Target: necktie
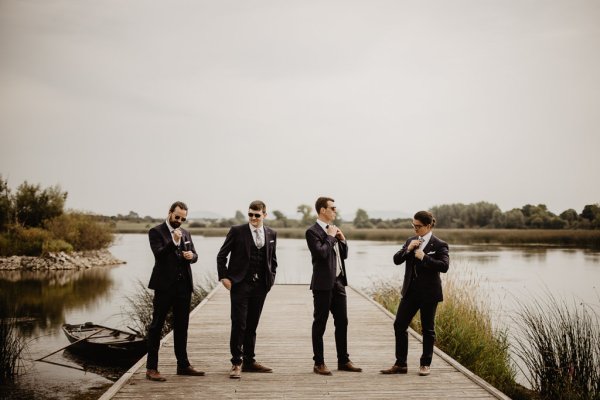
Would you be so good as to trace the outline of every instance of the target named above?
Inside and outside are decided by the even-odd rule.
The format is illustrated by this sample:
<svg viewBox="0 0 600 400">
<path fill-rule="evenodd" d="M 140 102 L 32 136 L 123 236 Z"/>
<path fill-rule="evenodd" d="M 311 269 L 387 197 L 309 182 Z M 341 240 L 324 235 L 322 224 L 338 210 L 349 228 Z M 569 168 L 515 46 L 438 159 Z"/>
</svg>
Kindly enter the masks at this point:
<svg viewBox="0 0 600 400">
<path fill-rule="evenodd" d="M 256 234 L 256 245 L 259 249 L 263 247 L 264 243 L 260 228 L 255 230 Z"/>
<path fill-rule="evenodd" d="M 339 246 L 337 240 L 334 246 L 334 251 L 336 255 L 336 276 L 338 276 L 340 275 L 342 271 L 341 266 L 341 260 L 339 252 Z M 326 225 L 326 229 L 328 229 L 330 225 Z"/>
</svg>

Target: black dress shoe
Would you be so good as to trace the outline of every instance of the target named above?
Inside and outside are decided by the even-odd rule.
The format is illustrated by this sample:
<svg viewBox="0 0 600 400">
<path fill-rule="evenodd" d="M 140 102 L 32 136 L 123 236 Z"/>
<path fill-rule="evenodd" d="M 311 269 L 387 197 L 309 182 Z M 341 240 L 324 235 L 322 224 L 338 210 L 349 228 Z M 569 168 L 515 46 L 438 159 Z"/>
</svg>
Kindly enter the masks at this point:
<svg viewBox="0 0 600 400">
<path fill-rule="evenodd" d="M 195 370 L 191 365 L 183 368 L 178 367 L 177 370 L 177 375 L 200 376 L 204 376 L 206 374 L 202 371 Z"/>
<path fill-rule="evenodd" d="M 362 372 L 362 368 L 356 367 L 355 367 L 351 361 L 346 362 L 348 363 L 342 364 L 338 364 L 338 370 L 342 371 L 357 372 Z"/>
<path fill-rule="evenodd" d="M 384 370 L 379 371 L 383 374 L 407 374 L 408 369 L 407 366 L 403 366 L 393 365 L 391 368 Z"/>
</svg>

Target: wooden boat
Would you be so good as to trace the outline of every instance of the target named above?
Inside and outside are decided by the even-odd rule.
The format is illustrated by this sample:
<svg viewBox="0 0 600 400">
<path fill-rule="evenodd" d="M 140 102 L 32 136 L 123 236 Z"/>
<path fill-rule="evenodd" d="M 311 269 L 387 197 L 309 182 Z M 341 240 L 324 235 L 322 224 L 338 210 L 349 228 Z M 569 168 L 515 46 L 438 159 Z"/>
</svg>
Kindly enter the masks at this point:
<svg viewBox="0 0 600 400">
<path fill-rule="evenodd" d="M 68 348 L 72 351 L 92 358 L 110 360 L 139 359 L 146 353 L 147 349 L 145 338 L 137 332 L 136 333 L 128 332 L 117 329 L 95 324 L 90 322 L 82 324 L 63 324 L 62 329 L 71 344 Z"/>
</svg>

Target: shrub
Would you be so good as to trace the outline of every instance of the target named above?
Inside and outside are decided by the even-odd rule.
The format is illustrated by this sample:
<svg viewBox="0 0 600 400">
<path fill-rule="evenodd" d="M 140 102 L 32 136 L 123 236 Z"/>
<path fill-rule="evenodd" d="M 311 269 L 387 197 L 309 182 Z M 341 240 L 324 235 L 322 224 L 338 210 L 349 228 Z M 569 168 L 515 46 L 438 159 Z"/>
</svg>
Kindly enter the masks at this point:
<svg viewBox="0 0 600 400">
<path fill-rule="evenodd" d="M 45 242 L 50 239 L 50 234 L 46 231 L 40 228 L 25 228 L 13 225 L 3 237 L 2 241 L 3 245 L 0 249 L 0 255 L 5 256 L 17 255 L 26 256 L 38 256 L 42 254 L 42 250 Z"/>
<path fill-rule="evenodd" d="M 50 220 L 45 222 L 45 227 L 51 234 L 54 239 L 61 240 L 66 242 L 72 245 L 73 250 L 78 251 L 103 249 L 108 247 L 114 240 L 113 228 L 107 223 L 98 222 L 92 215 L 70 212 L 59 216 Z"/>
</svg>

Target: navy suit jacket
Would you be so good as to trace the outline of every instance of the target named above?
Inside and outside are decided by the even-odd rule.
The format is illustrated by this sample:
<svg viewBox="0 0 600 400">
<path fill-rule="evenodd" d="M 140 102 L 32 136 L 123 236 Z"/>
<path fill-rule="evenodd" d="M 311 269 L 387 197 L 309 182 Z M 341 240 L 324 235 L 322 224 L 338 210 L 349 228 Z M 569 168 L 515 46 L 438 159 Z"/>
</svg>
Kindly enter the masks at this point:
<svg viewBox="0 0 600 400">
<path fill-rule="evenodd" d="M 190 291 L 193 291 L 193 280 L 190 264 L 197 262 L 198 258 L 191 236 L 188 231 L 181 229 L 183 233 L 180 244 L 190 241 L 186 250 L 191 250 L 194 254 L 192 260 L 186 260 L 181 253 L 182 249 L 177 247 L 174 243 L 170 231 L 165 221 L 163 223 L 150 229 L 149 236 L 150 246 L 155 258 L 155 262 L 148 287 L 155 290 L 167 290 L 177 281 L 179 265 L 182 264 L 185 272 L 189 275 Z"/>
<path fill-rule="evenodd" d="M 405 275 L 401 293 L 403 297 L 409 292 L 417 291 L 422 300 L 431 300 L 435 302 L 443 301 L 443 294 L 440 273 L 446 273 L 449 268 L 449 248 L 447 243 L 432 235 L 429 241 L 423 250 L 425 255 L 422 261 L 415 257 L 415 251 L 407 252 L 408 245 L 413 240 L 418 239 L 418 236 L 414 236 L 408 239 L 400 250 L 393 256 L 394 264 L 399 265 L 406 261 Z M 413 282 L 413 277 L 416 272 L 416 280 Z"/>
<path fill-rule="evenodd" d="M 244 224 L 231 227 L 217 256 L 217 267 L 219 280 L 226 278 L 231 280 L 234 283 L 238 283 L 244 280 L 249 269 L 251 246 L 255 246 L 255 244 L 249 224 Z M 269 291 L 275 280 L 277 267 L 276 248 L 276 232 L 270 228 L 263 226 L 265 235 L 266 257 L 267 266 L 268 270 L 266 275 L 267 291 Z M 230 253 L 232 253 L 228 264 L 227 258 Z"/>
<path fill-rule="evenodd" d="M 310 287 L 311 290 L 329 290 L 333 289 L 336 279 L 336 273 L 337 261 L 334 247 L 335 243 L 338 243 L 340 254 L 342 273 L 341 279 L 345 287 L 347 284 L 347 280 L 345 266 L 345 260 L 348 254 L 348 244 L 332 236 L 328 235 L 318 223 L 314 223 L 305 233 L 307 244 L 311 254 L 313 268 L 313 272 Z"/>
</svg>

